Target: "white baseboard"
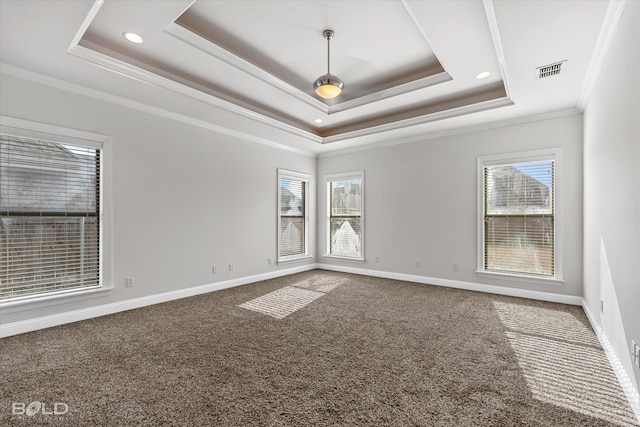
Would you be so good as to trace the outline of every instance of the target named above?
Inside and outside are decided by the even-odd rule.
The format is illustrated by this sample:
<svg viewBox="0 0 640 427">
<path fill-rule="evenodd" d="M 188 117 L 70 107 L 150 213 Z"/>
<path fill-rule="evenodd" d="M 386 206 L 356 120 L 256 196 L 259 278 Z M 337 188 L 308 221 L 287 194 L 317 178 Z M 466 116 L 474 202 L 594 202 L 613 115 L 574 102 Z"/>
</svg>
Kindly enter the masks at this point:
<svg viewBox="0 0 640 427">
<path fill-rule="evenodd" d="M 468 290 L 576 305 L 582 305 L 582 298 L 574 296 L 496 286 L 415 275 L 324 264 L 317 264 L 313 263 L 302 266 L 265 273 L 173 291 L 112 303 L 16 322 L 0 326 L 0 338 L 60 325 L 142 307 L 228 288 L 288 275 L 317 268 L 328 270 L 435 285 Z"/>
<path fill-rule="evenodd" d="M 489 285 L 443 279 L 414 275 L 325 264 L 318 264 L 314 263 L 286 269 L 183 289 L 92 307 L 0 325 L 0 338 L 24 333 L 129 310 L 224 289 L 310 270 L 318 268 L 327 270 L 344 272 L 442 286 L 526 298 L 577 305 L 582 305 L 582 299 L 579 297 Z"/>
<path fill-rule="evenodd" d="M 310 270 L 318 268 L 316 263 L 285 269 L 203 285 L 137 298 L 72 311 L 15 322 L 0 326 L 0 338 L 6 337 L 74 322 L 134 309 L 165 302 L 224 289 Z"/>
<path fill-rule="evenodd" d="M 640 424 L 640 395 L 623 366 L 618 356 L 609 341 L 600 324 L 592 314 L 586 302 L 583 299 L 582 306 L 588 319 L 597 336 L 614 372 L 629 403 Z"/>
<path fill-rule="evenodd" d="M 539 300 L 574 305 L 582 305 L 582 298 L 578 296 L 558 294 L 553 293 L 520 289 L 453 280 L 400 273 L 396 273 L 377 270 L 363 269 L 344 266 L 325 264 L 318 264 L 317 268 L 334 271 L 364 275 L 419 283 L 474 291 Z"/>
</svg>

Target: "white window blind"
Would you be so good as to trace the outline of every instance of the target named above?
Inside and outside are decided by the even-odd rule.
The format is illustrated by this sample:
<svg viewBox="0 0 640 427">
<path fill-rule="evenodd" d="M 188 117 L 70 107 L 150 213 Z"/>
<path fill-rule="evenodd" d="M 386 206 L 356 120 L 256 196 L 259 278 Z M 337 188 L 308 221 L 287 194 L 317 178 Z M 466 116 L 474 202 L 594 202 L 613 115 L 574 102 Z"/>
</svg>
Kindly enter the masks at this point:
<svg viewBox="0 0 640 427">
<path fill-rule="evenodd" d="M 554 160 L 541 161 L 483 166 L 484 210 L 484 271 L 490 271 L 553 277 L 555 261 L 555 234 L 554 229 L 555 197 Z"/>
<path fill-rule="evenodd" d="M 0 135 L 0 302 L 100 286 L 100 149 L 14 136 Z"/>
<path fill-rule="evenodd" d="M 328 210 L 328 255 L 352 258 L 362 258 L 363 222 L 362 213 L 363 199 L 363 173 L 350 176 L 346 175 L 327 178 Z"/>
<path fill-rule="evenodd" d="M 278 260 L 283 261 L 308 256 L 308 215 L 307 215 L 309 175 L 279 170 L 278 176 L 279 188 L 278 186 L 279 198 L 278 208 L 279 212 L 279 237 Z"/>
</svg>

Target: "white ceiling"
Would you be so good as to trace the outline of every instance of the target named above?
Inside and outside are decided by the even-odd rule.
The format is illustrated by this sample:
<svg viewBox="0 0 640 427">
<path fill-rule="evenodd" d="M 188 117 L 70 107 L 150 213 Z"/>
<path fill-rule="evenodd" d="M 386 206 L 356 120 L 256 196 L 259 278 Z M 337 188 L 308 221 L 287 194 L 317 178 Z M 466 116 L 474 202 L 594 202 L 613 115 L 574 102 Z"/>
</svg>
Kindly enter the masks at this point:
<svg viewBox="0 0 640 427">
<path fill-rule="evenodd" d="M 207 1 L 203 0 L 117 1 L 0 0 L 0 59 L 3 73 L 37 80 L 226 133 L 298 151 L 320 153 L 415 139 L 537 116 L 560 115 L 578 111 L 589 87 L 589 75 L 597 62 L 602 36 L 616 23 L 611 20 L 614 1 L 454 1 L 450 0 L 304 1 Z M 346 82 L 343 94 L 329 102 L 314 95 L 311 83 L 326 70 L 326 41 L 321 34 L 325 28 L 336 31 L 331 44 L 331 72 Z M 565 60 L 560 75 L 537 80 L 536 67 Z M 137 31 L 146 41 L 137 46 L 122 38 L 123 31 Z M 490 71 L 490 77 L 481 80 L 474 78 L 480 71 Z"/>
</svg>

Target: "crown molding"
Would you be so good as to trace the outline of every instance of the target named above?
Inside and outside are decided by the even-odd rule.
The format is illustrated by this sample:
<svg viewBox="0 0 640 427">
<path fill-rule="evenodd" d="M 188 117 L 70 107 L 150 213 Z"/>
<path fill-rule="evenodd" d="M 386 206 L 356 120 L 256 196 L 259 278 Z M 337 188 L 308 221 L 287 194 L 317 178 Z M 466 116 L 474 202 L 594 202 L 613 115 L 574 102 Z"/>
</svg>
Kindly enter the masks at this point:
<svg viewBox="0 0 640 427">
<path fill-rule="evenodd" d="M 316 143 L 321 143 L 322 139 L 318 136 L 300 128 L 270 117 L 227 100 L 224 95 L 211 90 L 204 91 L 162 76 L 80 45 L 69 47 L 67 52 L 73 56 L 125 76 L 180 94 L 250 119 Z"/>
<path fill-rule="evenodd" d="M 617 0 L 610 2 L 604 22 L 601 29 L 591 61 L 587 70 L 587 74 L 584 81 L 577 105 L 580 110 L 584 111 L 588 98 L 607 56 L 620 22 L 626 6 L 626 0 Z"/>
<path fill-rule="evenodd" d="M 68 48 L 69 49 L 79 44 L 82 38 L 102 7 L 105 1 L 106 0 L 95 0 L 89 12 L 83 21 L 81 25 L 74 36 Z"/>
<path fill-rule="evenodd" d="M 413 143 L 417 143 L 444 137 L 476 132 L 506 127 L 540 121 L 549 120 L 575 115 L 579 115 L 583 113 L 576 108 L 566 109 L 496 121 L 469 126 L 450 129 L 395 139 L 388 138 L 383 141 L 346 149 L 335 150 L 318 154 L 317 158 L 322 158 L 388 147 Z"/>
<path fill-rule="evenodd" d="M 483 0 L 483 4 L 488 25 L 492 39 L 501 74 L 502 79 L 507 98 L 511 98 L 509 87 L 508 73 L 500 36 L 492 0 Z"/>
<path fill-rule="evenodd" d="M 265 138 L 258 137 L 254 135 L 181 114 L 133 100 L 86 87 L 73 83 L 37 73 L 7 64 L 0 63 L 0 73 L 6 75 L 29 81 L 102 101 L 140 111 L 168 119 L 173 120 L 205 129 L 221 134 L 257 143 L 308 157 L 316 157 L 316 153 L 291 147 Z"/>
<path fill-rule="evenodd" d="M 452 80 L 454 79 L 446 72 L 443 72 L 417 79 L 385 89 L 381 90 L 330 106 L 328 114 L 332 114 L 344 111 L 371 103 L 390 98 L 399 95 L 412 92 Z"/>
<path fill-rule="evenodd" d="M 513 101 L 505 96 L 501 98 L 493 99 L 453 108 L 424 115 L 361 129 L 349 132 L 341 133 L 334 136 L 330 136 L 323 138 L 323 144 L 341 141 L 374 134 L 378 134 L 415 126 L 458 116 L 476 113 L 497 108 L 514 105 Z"/>
</svg>

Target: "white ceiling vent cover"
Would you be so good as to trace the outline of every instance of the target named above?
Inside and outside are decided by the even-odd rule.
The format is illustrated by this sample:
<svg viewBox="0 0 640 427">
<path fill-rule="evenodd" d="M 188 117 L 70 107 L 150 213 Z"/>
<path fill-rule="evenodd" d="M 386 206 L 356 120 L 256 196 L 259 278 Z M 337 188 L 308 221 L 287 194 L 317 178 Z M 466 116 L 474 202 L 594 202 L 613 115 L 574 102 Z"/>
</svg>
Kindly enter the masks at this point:
<svg viewBox="0 0 640 427">
<path fill-rule="evenodd" d="M 566 64 L 567 60 L 563 60 L 558 62 L 542 66 L 536 68 L 536 78 L 541 79 L 551 77 L 559 74 L 566 69 Z"/>
</svg>

